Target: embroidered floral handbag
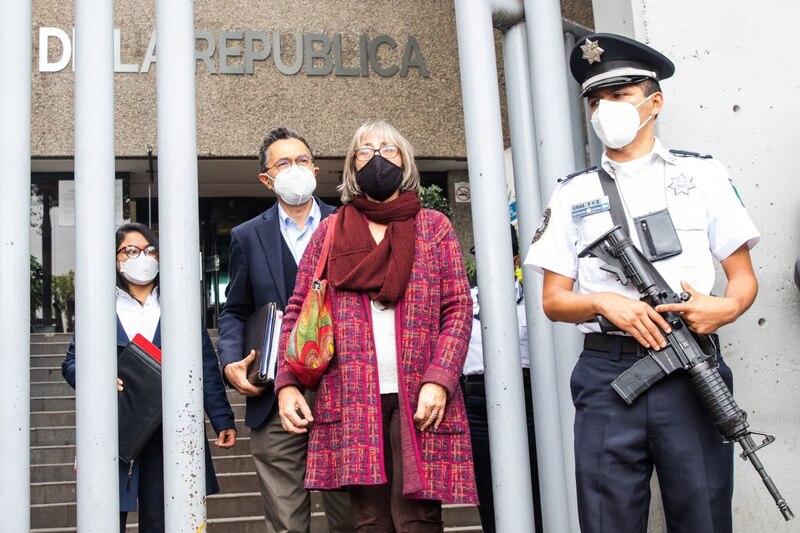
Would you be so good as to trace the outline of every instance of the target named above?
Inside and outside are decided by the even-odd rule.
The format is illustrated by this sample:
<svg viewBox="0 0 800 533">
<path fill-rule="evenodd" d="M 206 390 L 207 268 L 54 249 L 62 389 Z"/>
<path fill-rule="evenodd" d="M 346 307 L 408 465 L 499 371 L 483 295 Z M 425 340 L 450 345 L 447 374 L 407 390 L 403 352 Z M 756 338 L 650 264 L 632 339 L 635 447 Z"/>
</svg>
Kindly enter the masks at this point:
<svg viewBox="0 0 800 533">
<path fill-rule="evenodd" d="M 332 244 L 336 215 L 332 215 L 325 236 L 322 252 L 315 270 L 311 286 L 304 300 L 299 314 L 290 334 L 286 350 L 285 357 L 293 372 L 304 386 L 311 390 L 317 390 L 323 374 L 335 354 L 334 339 L 334 327 L 332 319 L 330 295 L 328 291 L 328 280 L 321 279 L 326 265 L 329 251 Z"/>
</svg>

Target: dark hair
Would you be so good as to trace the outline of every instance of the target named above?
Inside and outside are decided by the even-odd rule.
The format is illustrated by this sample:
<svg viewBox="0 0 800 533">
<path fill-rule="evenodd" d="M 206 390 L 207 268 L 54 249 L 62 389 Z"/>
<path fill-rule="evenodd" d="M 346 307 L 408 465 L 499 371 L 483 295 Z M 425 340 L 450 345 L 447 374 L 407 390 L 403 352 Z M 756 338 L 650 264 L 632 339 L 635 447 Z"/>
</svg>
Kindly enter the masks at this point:
<svg viewBox="0 0 800 533">
<path fill-rule="evenodd" d="M 656 80 L 652 78 L 648 78 L 640 83 L 644 96 L 647 97 L 657 92 L 662 92 L 661 90 L 660 83 Z"/>
<path fill-rule="evenodd" d="M 308 149 L 310 153 L 313 157 L 313 153 L 309 144 L 300 134 L 293 130 L 288 129 L 284 127 L 280 127 L 269 132 L 263 139 L 259 152 L 259 159 L 260 171 L 264 174 L 267 170 L 267 164 L 268 158 L 267 153 L 270 146 L 276 142 L 281 140 L 296 139 L 302 142 Z"/>
<path fill-rule="evenodd" d="M 116 243 L 115 250 L 119 250 L 120 245 L 123 241 L 128 233 L 137 232 L 141 234 L 149 244 L 159 249 L 159 242 L 157 236 L 149 226 L 139 223 L 127 223 L 119 227 L 116 232 Z M 126 292 L 130 293 L 128 283 L 121 274 L 117 272 L 115 285 Z M 158 273 L 153 281 L 156 286 L 159 284 L 159 275 Z"/>
</svg>

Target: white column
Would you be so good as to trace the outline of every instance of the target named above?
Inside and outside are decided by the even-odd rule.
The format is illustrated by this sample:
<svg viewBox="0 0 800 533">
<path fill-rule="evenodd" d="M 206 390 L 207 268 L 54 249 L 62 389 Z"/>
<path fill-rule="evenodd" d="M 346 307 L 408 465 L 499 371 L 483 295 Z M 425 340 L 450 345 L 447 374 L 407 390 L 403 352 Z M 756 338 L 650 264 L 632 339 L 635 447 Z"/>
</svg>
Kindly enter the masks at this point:
<svg viewBox="0 0 800 533">
<path fill-rule="evenodd" d="M 473 200 L 472 211 L 480 306 L 485 311 L 481 315 L 488 419 L 489 423 L 496 527 L 498 531 L 534 531 L 534 522 L 525 423 L 525 403 L 519 351 L 509 217 L 503 148 L 499 95 L 491 11 L 487 1 L 456 0 L 455 4 L 469 174 Z"/>
<path fill-rule="evenodd" d="M 0 196 L 0 211 L 3 215 L 3 222 L 0 226 L 0 322 L 5 354 L 3 370 L 0 374 L 0 427 L 6 428 L 4 451 L 0 456 L 0 470 L 4 478 L 0 486 L 0 499 L 9 511 L 3 519 L 3 529 L 13 533 L 29 532 L 30 478 L 30 298 L 29 294 L 30 214 L 31 67 L 31 3 L 24 0 L 5 0 L 0 6 L 0 66 L 4 73 L 4 82 L 0 84 L 0 184 L 3 192 Z"/>
<path fill-rule="evenodd" d="M 556 179 L 573 171 L 575 164 L 570 104 L 570 90 L 567 84 L 567 67 L 564 57 L 564 43 L 559 0 L 524 0 L 528 34 L 528 48 L 531 65 L 531 72 L 537 137 L 539 144 L 539 170 L 542 177 L 544 200 L 548 201 L 557 184 Z"/>
<path fill-rule="evenodd" d="M 558 389 L 552 385 L 557 379 L 552 323 L 544 315 L 541 305 L 541 277 L 525 266 L 524 281 L 526 316 L 528 326 L 529 356 L 531 363 L 531 385 L 534 402 L 540 494 L 542 510 L 543 530 L 549 532 L 569 532 L 569 507 L 564 444 L 562 440 L 562 423 Z M 526 33 L 527 23 L 521 23 L 505 32 L 503 40 L 508 109 L 520 234 L 520 251 L 522 259 L 527 255 L 531 239 L 541 219 L 542 212 L 541 181 L 537 165 L 539 157 L 537 146 Z"/>
<path fill-rule="evenodd" d="M 157 119 L 159 178 L 160 263 L 161 268 L 163 380 L 162 384 L 165 482 L 166 530 L 172 533 L 194 533 L 206 523 L 204 446 L 205 442 L 202 383 L 200 279 L 201 272 L 199 240 L 195 97 L 195 50 L 193 2 L 189 0 L 156 0 L 156 33 L 158 37 L 157 88 Z"/>
<path fill-rule="evenodd" d="M 75 104 L 76 308 L 76 355 L 77 522 L 80 533 L 116 531 L 119 527 L 117 397 L 116 384 L 115 245 L 115 190 L 113 36 L 113 3 L 75 0 Z"/>
<path fill-rule="evenodd" d="M 569 101 L 571 112 L 571 126 L 576 169 L 587 168 L 586 142 L 584 135 L 584 106 L 580 95 L 581 91 L 580 86 L 574 79 L 568 71 L 567 74 L 567 86 L 569 90 Z M 569 57 L 578 37 L 569 31 L 565 31 L 563 35 L 564 43 L 565 60 L 568 64 Z"/>
<path fill-rule="evenodd" d="M 528 47 L 531 64 L 535 126 L 537 138 L 543 202 L 548 203 L 557 185 L 557 179 L 575 170 L 575 160 L 570 103 L 570 92 L 567 82 L 567 65 L 564 59 L 564 45 L 560 2 L 556 0 L 525 0 L 525 8 L 528 30 Z M 555 345 L 555 381 L 561 413 L 562 435 L 570 510 L 570 531 L 578 531 L 574 473 L 573 434 L 574 408 L 571 401 L 569 386 L 571 373 L 581 349 L 581 336 L 573 324 L 553 323 L 554 337 L 559 340 Z M 533 385 L 543 386 L 542 382 Z"/>
</svg>

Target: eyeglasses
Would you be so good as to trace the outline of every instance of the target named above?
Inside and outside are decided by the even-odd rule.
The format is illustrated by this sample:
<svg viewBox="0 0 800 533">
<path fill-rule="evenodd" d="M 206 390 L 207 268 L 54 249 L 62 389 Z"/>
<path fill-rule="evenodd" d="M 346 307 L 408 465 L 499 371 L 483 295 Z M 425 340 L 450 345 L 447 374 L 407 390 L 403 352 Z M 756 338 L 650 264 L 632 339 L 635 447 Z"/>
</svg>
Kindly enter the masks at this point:
<svg viewBox="0 0 800 533">
<path fill-rule="evenodd" d="M 127 257 L 132 259 L 138 257 L 143 251 L 146 257 L 154 258 L 158 257 L 159 253 L 157 248 L 153 245 L 149 245 L 144 248 L 140 248 L 134 245 L 127 245 L 117 250 L 117 255 L 124 252 Z"/>
<path fill-rule="evenodd" d="M 267 167 L 266 170 L 270 170 L 274 168 L 281 172 L 290 168 L 294 164 L 301 168 L 310 169 L 313 165 L 313 158 L 307 155 L 300 155 L 293 160 L 288 158 L 280 159 L 277 161 L 271 167 Z"/>
<path fill-rule="evenodd" d="M 386 159 L 392 159 L 398 156 L 399 151 L 397 147 L 393 145 L 385 145 L 378 149 L 367 146 L 360 147 L 355 152 L 356 159 L 360 161 L 368 161 L 372 159 L 375 153 L 378 153 Z"/>
</svg>

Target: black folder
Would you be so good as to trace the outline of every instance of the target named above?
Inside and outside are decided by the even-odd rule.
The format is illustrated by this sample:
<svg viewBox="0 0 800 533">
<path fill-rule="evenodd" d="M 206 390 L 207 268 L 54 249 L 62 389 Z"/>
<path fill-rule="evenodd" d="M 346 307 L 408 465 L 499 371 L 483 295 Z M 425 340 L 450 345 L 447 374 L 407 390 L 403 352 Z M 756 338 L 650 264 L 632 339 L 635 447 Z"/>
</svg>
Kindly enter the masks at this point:
<svg viewBox="0 0 800 533">
<path fill-rule="evenodd" d="M 244 357 L 248 356 L 251 350 L 255 350 L 256 354 L 255 358 L 247 370 L 247 378 L 250 383 L 260 386 L 264 385 L 274 380 L 276 371 L 278 338 L 279 332 L 280 312 L 274 302 L 269 302 L 247 318 L 244 329 L 243 342 Z"/>
<path fill-rule="evenodd" d="M 124 349 L 118 359 L 118 377 L 123 381 L 123 390 L 118 393 L 118 420 L 119 458 L 130 465 L 162 421 L 161 366 L 161 354 L 159 348 L 138 333 Z"/>
</svg>

